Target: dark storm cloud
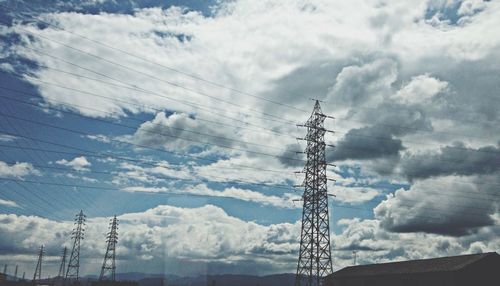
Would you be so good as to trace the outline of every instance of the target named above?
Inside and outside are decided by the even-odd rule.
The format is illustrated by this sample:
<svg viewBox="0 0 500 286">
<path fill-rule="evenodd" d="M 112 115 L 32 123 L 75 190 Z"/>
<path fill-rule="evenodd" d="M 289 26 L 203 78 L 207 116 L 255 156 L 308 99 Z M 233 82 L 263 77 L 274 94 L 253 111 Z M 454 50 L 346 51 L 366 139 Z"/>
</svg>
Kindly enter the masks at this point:
<svg viewBox="0 0 500 286">
<path fill-rule="evenodd" d="M 439 152 L 428 152 L 424 154 L 415 154 L 417 155 L 408 154 L 402 157 L 401 164 L 402 172 L 410 179 L 418 179 L 448 175 L 462 175 L 489 174 L 500 170 L 500 147 L 489 146 L 476 149 L 468 148 L 462 143 L 455 143 L 454 145 L 441 148 Z"/>
<path fill-rule="evenodd" d="M 264 95 L 268 97 L 276 98 L 280 100 L 287 101 L 287 103 L 295 106 L 304 103 L 313 103 L 310 101 L 303 100 L 306 98 L 319 99 L 323 99 L 332 85 L 332 82 L 345 64 L 341 63 L 333 63 L 329 61 L 323 63 L 311 64 L 299 67 L 291 72 L 273 82 L 274 88 Z M 276 107 L 274 105 L 267 106 L 268 110 L 272 110 Z"/>
<path fill-rule="evenodd" d="M 301 167 L 305 164 L 303 162 L 299 160 L 305 159 L 304 158 L 303 154 L 296 152 L 301 152 L 303 151 L 298 144 L 289 144 L 285 146 L 285 151 L 280 155 L 279 159 L 282 164 L 286 166 Z"/>
<path fill-rule="evenodd" d="M 365 160 L 366 159 L 373 159 L 397 155 L 404 148 L 401 140 L 394 138 L 389 130 L 383 126 L 379 125 L 366 127 L 351 130 L 337 143 L 336 147 L 328 150 L 327 157 L 327 161 L 339 161 L 351 159 Z"/>
<path fill-rule="evenodd" d="M 153 120 L 144 122 L 137 130 L 135 134 L 129 138 L 140 145 L 162 147 L 169 149 L 178 149 L 187 148 L 193 146 L 200 146 L 209 145 L 224 146 L 229 148 L 233 147 L 237 142 L 244 148 L 245 143 L 235 138 L 231 138 L 232 133 L 229 130 L 217 129 L 207 125 L 183 113 L 175 113 L 168 115 L 163 112 L 159 112 Z"/>
<path fill-rule="evenodd" d="M 480 227 L 494 225 L 494 221 L 489 216 L 485 215 L 480 217 L 472 216 L 455 217 L 451 219 L 447 218 L 440 219 L 429 216 L 428 218 L 416 218 L 413 220 L 408 221 L 403 224 L 396 224 L 386 220 L 382 221 L 381 226 L 387 230 L 392 232 L 405 233 L 410 233 L 421 232 L 445 235 L 454 236 L 462 236 L 471 233 L 476 229 Z"/>
<path fill-rule="evenodd" d="M 406 233 L 421 232 L 454 236 L 461 236 L 476 232 L 480 227 L 495 225 L 492 215 L 498 212 L 500 205 L 500 197 L 498 193 L 498 186 L 500 185 L 499 172 L 491 175 L 483 175 L 468 179 L 464 178 L 446 177 L 434 178 L 416 182 L 409 190 L 398 190 L 394 195 L 381 202 L 374 210 L 375 215 L 380 221 L 380 225 L 388 231 Z"/>
</svg>

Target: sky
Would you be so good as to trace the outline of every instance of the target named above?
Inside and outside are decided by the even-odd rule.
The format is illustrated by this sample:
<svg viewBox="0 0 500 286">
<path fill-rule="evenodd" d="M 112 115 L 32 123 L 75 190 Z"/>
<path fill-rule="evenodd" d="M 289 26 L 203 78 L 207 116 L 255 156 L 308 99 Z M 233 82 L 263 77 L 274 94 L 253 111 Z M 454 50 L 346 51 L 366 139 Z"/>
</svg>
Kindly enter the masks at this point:
<svg viewBox="0 0 500 286">
<path fill-rule="evenodd" d="M 500 249 L 500 79 L 500 1 L 467 0 L 389 1 L 373 0 L 341 0 L 125 1 L 5 1 L 0 1 L 0 169 L 0 264 L 16 265 L 32 276 L 39 246 L 46 245 L 44 276 L 57 274 L 62 247 L 70 247 L 74 216 L 81 210 L 86 214 L 85 238 L 81 251 L 81 275 L 98 275 L 106 247 L 105 236 L 111 216 L 119 217 L 117 271 L 190 275 L 236 273 L 260 275 L 295 272 L 299 246 L 302 189 L 292 187 L 302 183 L 304 159 L 298 151 L 304 150 L 305 129 L 296 126 L 309 119 L 315 99 L 321 100 L 322 112 L 333 117 L 326 120 L 328 150 L 329 175 L 329 209 L 333 270 L 353 264 L 353 250 L 360 264 L 495 251 Z"/>
</svg>

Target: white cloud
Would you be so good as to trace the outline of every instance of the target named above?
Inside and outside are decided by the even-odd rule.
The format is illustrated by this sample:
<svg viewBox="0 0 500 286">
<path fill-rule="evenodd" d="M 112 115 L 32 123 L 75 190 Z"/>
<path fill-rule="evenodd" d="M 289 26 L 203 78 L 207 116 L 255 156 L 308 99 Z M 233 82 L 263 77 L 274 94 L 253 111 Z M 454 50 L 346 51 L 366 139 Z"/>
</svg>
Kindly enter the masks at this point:
<svg viewBox="0 0 500 286">
<path fill-rule="evenodd" d="M 21 178 L 30 175 L 38 175 L 41 173 L 36 169 L 35 169 L 31 163 L 21 162 L 22 163 L 16 162 L 16 163 L 12 165 L 8 165 L 6 162 L 0 161 L 0 176 L 7 177 Z"/>
<path fill-rule="evenodd" d="M 408 104 L 413 104 L 418 103 L 425 102 L 429 100 L 434 96 L 443 91 L 448 87 L 448 83 L 432 77 L 428 75 L 419 75 L 412 78 L 410 82 L 409 82 L 394 94 L 394 98 Z"/>
<path fill-rule="evenodd" d="M 138 10 L 132 15 L 108 14 L 52 13 L 41 16 L 65 28 L 109 44 L 120 43 L 119 48 L 156 62 L 216 82 L 306 110 L 312 107 L 308 97 L 326 98 L 323 109 L 338 119 L 326 125 L 345 133 L 354 128 L 367 128 L 368 132 L 355 136 L 362 144 L 348 146 L 354 155 L 375 152 L 388 146 L 387 141 L 372 138 L 389 136 L 396 144 L 395 152 L 380 152 L 380 157 L 363 156 L 358 162 L 362 171 L 367 167 L 379 167 L 377 178 L 391 177 L 391 171 L 397 170 L 401 152 L 414 154 L 422 147 L 436 150 L 455 141 L 467 141 L 471 146 L 498 145 L 498 98 L 500 2 L 462 1 L 457 13 L 461 18 L 456 24 L 443 13 L 453 1 L 409 1 L 384 3 L 372 0 L 335 1 L 317 0 L 309 1 L 240 0 L 220 3 L 211 17 L 178 8 L 164 10 L 156 8 Z M 219 141 L 212 137 L 196 136 L 203 141 L 234 146 L 278 155 L 304 133 L 291 125 L 263 119 L 255 110 L 302 122 L 309 114 L 291 110 L 191 79 L 94 44 L 50 27 L 41 28 L 19 24 L 37 34 L 64 42 L 162 79 L 153 79 L 83 55 L 41 38 L 33 41 L 17 26 L 3 28 L 0 33 L 19 32 L 22 44 L 12 46 L 11 52 L 41 64 L 89 76 L 95 75 L 24 48 L 23 44 L 125 81 L 129 84 L 155 93 L 120 88 L 61 74 L 53 70 L 41 68 L 30 72 L 36 77 L 26 79 L 36 86 L 47 103 L 66 107 L 90 117 L 127 117 L 143 112 L 156 115 L 144 124 L 128 139 L 169 149 L 186 149 L 197 144 L 143 131 L 151 129 L 158 133 L 169 132 L 187 137 L 195 136 L 172 128 L 178 126 L 196 131 L 271 146 L 263 147 L 242 143 Z M 498 233 L 487 226 L 469 225 L 474 231 L 457 226 L 465 212 L 478 212 L 470 208 L 494 206 L 458 197 L 451 199 L 433 194 L 438 191 L 475 193 L 483 177 L 460 178 L 471 183 L 459 184 L 449 177 L 413 182 L 409 190 L 400 190 L 388 197 L 375 210 L 376 220 L 342 220 L 343 232 L 333 237 L 337 247 L 346 248 L 357 243 L 374 251 L 359 254 L 364 262 L 429 257 L 439 254 L 461 253 L 498 248 Z M 127 255 L 158 262 L 158 255 L 168 253 L 191 258 L 233 261 L 246 258 L 255 250 L 271 253 L 296 249 L 296 224 L 267 227 L 229 217 L 220 209 L 211 206 L 194 211 L 162 206 L 146 212 L 149 220 L 141 214 L 129 215 L 129 220 L 138 220 L 136 228 L 128 230 Z M 116 176 L 116 183 L 131 182 L 157 183 L 169 177 L 212 179 L 219 176 L 228 181 L 245 180 L 267 183 L 299 182 L 291 173 L 294 166 L 284 166 L 278 159 L 253 153 L 212 147 L 199 155 L 223 155 L 224 159 L 212 164 L 184 169 L 130 167 Z M 263 204 L 286 206 L 285 199 L 233 187 L 220 191 L 193 187 L 189 192 L 234 197 Z M 358 205 L 379 195 L 377 190 L 356 185 L 337 189 L 338 200 Z M 273 227 L 286 234 L 290 243 L 254 242 L 266 235 L 262 231 Z M 98 93 L 115 100 L 74 92 L 69 98 L 66 90 L 40 83 L 37 79 Z M 215 97 L 237 103 L 238 107 L 167 84 L 165 79 Z M 91 165 L 84 157 L 79 162 L 60 160 L 62 164 L 83 170 Z M 424 233 L 436 230 L 464 230 L 460 237 Z M 109 144 L 107 135 L 88 137 Z M 193 102 L 192 106 L 168 99 L 163 96 Z M 338 255 L 339 266 L 348 262 L 346 256 Z M 487 213 L 480 211 L 480 222 L 488 221 Z M 436 10 L 436 15 L 428 20 L 429 7 Z M 205 119 L 227 125 L 219 126 L 197 119 Z M 236 165 L 249 165 L 258 169 L 242 169 Z M 282 170 L 285 174 L 264 171 L 264 169 Z M 30 236 L 32 247 L 41 242 Z M 229 240 L 235 230 L 234 241 L 243 241 L 241 245 Z M 182 42 L 174 35 L 190 37 Z M 436 217 L 440 213 L 439 219 L 425 220 L 426 216 Z M 402 125 L 410 128 L 395 128 L 390 125 Z M 227 256 L 218 258 L 216 251 Z M 208 241 L 205 249 L 200 241 Z M 160 225 L 160 219 L 170 220 Z M 491 218 L 498 226 L 498 218 Z M 240 234 L 251 231 L 247 237 Z"/>
<path fill-rule="evenodd" d="M 15 201 L 0 199 L 0 205 L 2 205 L 10 207 L 14 207 L 18 208 L 20 207 Z"/>
<path fill-rule="evenodd" d="M 194 267 L 188 271 L 188 275 L 203 273 L 202 269 L 211 263 L 225 265 L 243 265 L 249 258 L 259 255 L 262 259 L 252 264 L 259 273 L 288 270 L 289 265 L 282 263 L 295 256 L 297 248 L 297 235 L 300 230 L 300 225 L 287 223 L 264 225 L 244 221 L 229 215 L 219 207 L 208 205 L 197 208 L 182 208 L 165 205 L 161 205 L 143 212 L 119 215 L 119 239 L 117 254 L 119 261 L 119 272 L 135 271 L 140 270 L 145 272 L 162 273 L 164 265 L 169 265 L 167 272 L 186 271 L 184 263 L 189 262 L 194 266 L 204 265 L 204 267 Z M 73 221 L 57 221 L 31 216 L 23 216 L 0 214 L 0 230 L 2 234 L 0 241 L 7 256 L 17 252 L 33 252 L 40 244 L 45 244 L 48 258 L 54 258 L 55 262 L 46 264 L 46 273 L 57 274 L 57 260 L 61 247 L 70 245 L 70 232 L 73 226 Z M 99 217 L 87 220 L 85 239 L 82 243 L 81 256 L 81 273 L 85 275 L 97 272 L 105 250 L 105 234 L 108 224 L 108 219 Z M 37 258 L 33 255 L 28 263 L 32 263 Z"/>
<path fill-rule="evenodd" d="M 465 15 L 471 15 L 477 12 L 482 10 L 486 7 L 487 3 L 487 1 L 481 0 L 466 0 L 461 2 L 460 6 L 457 12 L 457 14 L 462 16 Z"/>
<path fill-rule="evenodd" d="M 293 199 L 298 199 L 301 197 L 290 193 L 286 193 L 282 196 L 270 195 L 266 195 L 260 192 L 244 189 L 232 187 L 221 190 L 215 190 L 210 188 L 203 184 L 198 184 L 200 185 L 191 186 L 178 190 L 173 190 L 163 187 L 129 187 L 123 188 L 124 191 L 131 192 L 135 192 L 168 193 L 205 196 L 231 198 L 245 201 L 258 203 L 264 205 L 269 205 L 281 208 L 294 208 Z"/>
<path fill-rule="evenodd" d="M 401 189 L 390 195 L 374 209 L 375 216 L 380 220 L 382 226 L 388 230 L 402 232 L 419 232 L 419 231 L 452 235 L 462 235 L 476 231 L 478 227 L 496 225 L 492 216 L 497 212 L 499 207 L 498 195 L 495 187 L 498 181 L 493 178 L 482 177 L 478 178 L 471 177 L 447 176 L 445 177 L 433 178 L 415 182 L 408 190 Z"/>
<path fill-rule="evenodd" d="M 421 233 L 396 233 L 388 231 L 382 227 L 378 220 L 362 220 L 356 219 L 346 219 L 339 221 L 339 225 L 344 227 L 343 232 L 332 236 L 332 247 L 334 251 L 336 267 L 340 267 L 352 265 L 352 250 L 358 250 L 358 263 L 363 264 L 428 258 L 481 252 L 496 251 L 500 243 L 500 239 L 498 239 L 499 227 L 486 227 L 479 229 L 477 233 L 461 237 L 452 237 L 444 235 Z"/>
<path fill-rule="evenodd" d="M 379 190 L 367 187 L 340 186 L 336 185 L 331 188 L 331 193 L 335 194 L 335 200 L 346 203 L 355 204 L 361 204 L 370 201 L 376 197 L 380 194 Z"/>
<path fill-rule="evenodd" d="M 56 161 L 56 163 L 62 165 L 70 167 L 78 171 L 85 171 L 89 170 L 88 167 L 90 167 L 91 163 L 87 160 L 85 156 L 79 156 L 69 161 L 65 159 L 63 159 Z"/>
<path fill-rule="evenodd" d="M 0 134 L 0 142 L 10 142 L 16 139 L 16 137 L 11 135 L 4 134 Z"/>
</svg>

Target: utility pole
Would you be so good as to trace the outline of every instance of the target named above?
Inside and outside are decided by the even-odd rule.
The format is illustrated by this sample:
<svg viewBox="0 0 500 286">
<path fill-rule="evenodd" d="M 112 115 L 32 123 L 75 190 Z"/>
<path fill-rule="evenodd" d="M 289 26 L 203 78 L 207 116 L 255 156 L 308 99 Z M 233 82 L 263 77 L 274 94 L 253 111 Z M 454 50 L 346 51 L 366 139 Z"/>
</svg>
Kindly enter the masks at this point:
<svg viewBox="0 0 500 286">
<path fill-rule="evenodd" d="M 33 282 L 35 282 L 37 279 L 38 276 L 38 280 L 41 280 L 42 264 L 44 252 L 44 245 L 41 245 L 38 255 L 38 259 L 36 267 L 33 278 Z"/>
<path fill-rule="evenodd" d="M 116 271 L 115 256 L 116 246 L 118 239 L 118 235 L 117 231 L 118 227 L 118 221 L 116 216 L 111 220 L 110 225 L 110 230 L 107 235 L 106 238 L 107 243 L 107 247 L 99 279 L 101 281 L 106 280 L 106 274 L 109 273 L 108 279 L 115 282 L 115 269 Z"/>
<path fill-rule="evenodd" d="M 356 265 L 357 255 L 357 251 L 355 250 L 353 250 L 353 255 L 354 255 L 353 259 L 354 259 L 353 263 L 354 267 Z"/>
<path fill-rule="evenodd" d="M 5 263 L 3 273 L 6 274 L 7 274 L 7 269 L 8 265 L 6 264 Z"/>
<path fill-rule="evenodd" d="M 79 214 L 76 215 L 75 222 L 75 227 L 72 232 L 73 245 L 68 266 L 65 277 L 67 279 L 76 279 L 78 282 L 79 277 L 80 243 L 82 239 L 83 241 L 84 236 L 85 214 L 84 216 L 82 209 Z"/>
<path fill-rule="evenodd" d="M 333 272 L 332 267 L 329 226 L 328 199 L 326 170 L 325 143 L 324 137 L 326 132 L 332 132 L 324 128 L 324 122 L 326 118 L 333 118 L 322 113 L 319 101 L 316 100 L 312 114 L 305 124 L 298 126 L 307 128 L 307 134 L 306 138 L 297 138 L 308 142 L 305 152 L 298 153 L 305 153 L 308 159 L 302 172 L 306 174 L 302 185 L 297 187 L 304 187 L 304 192 L 302 198 L 303 202 L 301 235 L 300 244 L 300 250 L 296 275 L 295 286 L 320 286 L 324 284 L 323 278 Z"/>
<path fill-rule="evenodd" d="M 64 278 L 65 274 L 66 266 L 67 246 L 66 248 L 65 246 L 62 253 L 61 262 L 57 279 L 60 279 Z"/>
<path fill-rule="evenodd" d="M 16 265 L 14 275 L 14 279 L 17 280 L 18 266 L 19 265 Z"/>
</svg>

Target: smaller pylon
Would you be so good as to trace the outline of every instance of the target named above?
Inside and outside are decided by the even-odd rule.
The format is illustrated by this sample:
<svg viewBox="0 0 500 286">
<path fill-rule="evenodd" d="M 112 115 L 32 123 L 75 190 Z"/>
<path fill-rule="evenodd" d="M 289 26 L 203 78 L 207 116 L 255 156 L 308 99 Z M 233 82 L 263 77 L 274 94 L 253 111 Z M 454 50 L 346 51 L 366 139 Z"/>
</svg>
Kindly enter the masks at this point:
<svg viewBox="0 0 500 286">
<path fill-rule="evenodd" d="M 36 268 L 34 274 L 33 278 L 33 282 L 34 282 L 38 279 L 39 280 L 41 279 L 42 265 L 43 258 L 44 252 L 44 245 L 41 245 L 38 255 L 38 259 Z"/>
<path fill-rule="evenodd" d="M 110 230 L 106 236 L 107 246 L 106 252 L 103 263 L 99 279 L 100 281 L 104 280 L 108 280 L 115 281 L 115 272 L 116 268 L 115 259 L 116 246 L 118 239 L 118 235 L 117 231 L 118 227 L 118 221 L 116 216 L 111 220 L 110 225 Z"/>
<path fill-rule="evenodd" d="M 60 279 L 64 277 L 65 276 L 66 262 L 67 251 L 67 247 L 64 247 L 62 254 L 60 268 L 59 267 L 58 279 Z"/>
<path fill-rule="evenodd" d="M 17 280 L 18 269 L 18 265 L 16 265 L 14 275 L 14 279 Z"/>
<path fill-rule="evenodd" d="M 85 216 L 82 210 L 76 215 L 75 222 L 75 227 L 72 232 L 73 245 L 68 265 L 65 276 L 65 279 L 69 279 L 79 281 L 80 253 L 80 244 L 84 237 Z"/>
</svg>

